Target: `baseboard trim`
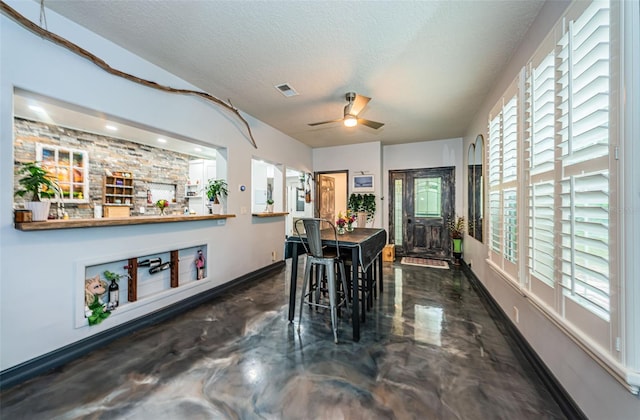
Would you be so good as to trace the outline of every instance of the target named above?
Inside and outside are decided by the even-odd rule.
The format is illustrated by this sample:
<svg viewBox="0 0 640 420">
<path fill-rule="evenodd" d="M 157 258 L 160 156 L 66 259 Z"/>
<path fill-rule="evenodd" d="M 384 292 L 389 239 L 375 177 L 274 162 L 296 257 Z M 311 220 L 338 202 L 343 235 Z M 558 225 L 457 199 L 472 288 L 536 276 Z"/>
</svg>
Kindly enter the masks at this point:
<svg viewBox="0 0 640 420">
<path fill-rule="evenodd" d="M 496 320 L 501 323 L 505 333 L 510 337 L 518 351 L 520 352 L 524 359 L 528 361 L 540 380 L 546 388 L 567 418 L 574 419 L 582 419 L 587 420 L 586 416 L 545 364 L 490 293 L 468 266 L 465 261 L 461 260 L 462 269 L 469 279 L 472 286 L 481 297 L 487 308 Z"/>
<path fill-rule="evenodd" d="M 114 340 L 130 334 L 143 328 L 159 323 L 172 318 L 211 300 L 232 289 L 259 279 L 264 276 L 281 269 L 285 266 L 285 261 L 280 261 L 239 277 L 224 284 L 193 296 L 151 313 L 73 343 L 0 372 L 0 389 L 7 389 L 48 371 L 59 367 L 79 357 L 104 346 Z"/>
</svg>

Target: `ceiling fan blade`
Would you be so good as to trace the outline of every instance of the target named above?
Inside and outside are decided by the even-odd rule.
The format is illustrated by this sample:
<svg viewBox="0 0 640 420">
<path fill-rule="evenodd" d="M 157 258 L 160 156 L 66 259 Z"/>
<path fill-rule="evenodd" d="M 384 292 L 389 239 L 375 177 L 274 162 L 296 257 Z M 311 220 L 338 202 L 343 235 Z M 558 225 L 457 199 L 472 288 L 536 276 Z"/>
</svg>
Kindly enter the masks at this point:
<svg viewBox="0 0 640 420">
<path fill-rule="evenodd" d="M 341 119 L 332 120 L 320 122 L 312 123 L 308 123 L 309 126 L 315 126 L 330 123 L 343 121 L 342 117 Z"/>
<path fill-rule="evenodd" d="M 362 95 L 356 94 L 356 96 L 352 106 L 351 105 L 350 113 L 353 115 L 357 115 L 361 112 L 371 99 L 371 98 Z"/>
<path fill-rule="evenodd" d="M 365 119 L 359 118 L 357 119 L 358 123 L 369 127 L 374 129 L 378 129 L 385 125 L 382 123 Z"/>
</svg>

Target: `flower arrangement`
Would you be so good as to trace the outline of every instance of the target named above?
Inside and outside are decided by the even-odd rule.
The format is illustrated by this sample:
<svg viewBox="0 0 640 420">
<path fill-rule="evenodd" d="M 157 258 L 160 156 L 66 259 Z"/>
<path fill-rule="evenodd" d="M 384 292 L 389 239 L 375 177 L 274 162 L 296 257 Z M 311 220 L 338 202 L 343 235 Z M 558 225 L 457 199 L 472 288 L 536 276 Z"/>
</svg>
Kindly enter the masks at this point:
<svg viewBox="0 0 640 420">
<path fill-rule="evenodd" d="M 355 222 L 356 218 L 355 214 L 354 214 L 348 210 L 347 211 L 346 216 L 343 216 L 341 212 L 338 214 L 338 218 L 336 221 L 336 225 L 341 229 L 345 229 L 349 231 L 353 230 L 352 224 Z"/>
<path fill-rule="evenodd" d="M 156 201 L 155 206 L 159 208 L 162 215 L 163 214 L 165 213 L 165 208 L 169 207 L 169 201 L 164 199 L 161 199 Z"/>
<path fill-rule="evenodd" d="M 451 238 L 455 239 L 459 239 L 463 237 L 465 226 L 465 218 L 462 216 L 455 218 L 455 215 L 454 218 L 448 220 L 447 225 Z"/>
</svg>

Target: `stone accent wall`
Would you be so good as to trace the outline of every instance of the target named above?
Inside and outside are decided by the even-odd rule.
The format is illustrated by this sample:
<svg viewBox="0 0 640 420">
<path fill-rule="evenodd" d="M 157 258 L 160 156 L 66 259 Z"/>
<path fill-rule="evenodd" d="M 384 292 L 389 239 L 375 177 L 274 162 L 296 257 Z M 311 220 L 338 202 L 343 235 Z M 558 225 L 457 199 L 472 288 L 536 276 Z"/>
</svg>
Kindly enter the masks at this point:
<svg viewBox="0 0 640 420">
<path fill-rule="evenodd" d="M 176 185 L 176 201 L 170 205 L 170 212 L 182 213 L 182 209 L 188 206 L 185 196 L 185 187 L 189 172 L 189 162 L 190 156 L 125 140 L 90 133 L 20 118 L 14 118 L 14 161 L 16 170 L 19 163 L 36 161 L 36 143 L 55 145 L 88 152 L 89 166 L 89 202 L 85 204 L 65 203 L 64 210 L 72 218 L 93 218 L 93 205 L 102 204 L 103 198 L 103 179 L 107 169 L 112 172 L 131 172 L 134 180 L 135 198 L 132 208 L 132 214 L 137 214 L 140 207 L 146 207 L 145 215 L 159 214 L 159 210 L 152 204 L 148 204 L 146 193 L 150 183 Z M 14 175 L 14 191 L 19 188 L 18 177 Z M 14 197 L 16 205 L 20 205 L 24 200 L 19 197 Z M 56 206 L 52 203 L 51 215 L 55 214 Z"/>
</svg>

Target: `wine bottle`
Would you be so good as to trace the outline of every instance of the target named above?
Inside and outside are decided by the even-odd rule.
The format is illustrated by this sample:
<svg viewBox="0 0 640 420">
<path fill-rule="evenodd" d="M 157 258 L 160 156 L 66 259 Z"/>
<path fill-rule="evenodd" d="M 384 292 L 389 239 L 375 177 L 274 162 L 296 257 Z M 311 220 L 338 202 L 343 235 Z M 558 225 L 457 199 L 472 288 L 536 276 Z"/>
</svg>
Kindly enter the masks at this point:
<svg viewBox="0 0 640 420">
<path fill-rule="evenodd" d="M 108 289 L 109 291 L 109 306 L 110 308 L 114 308 L 118 306 L 119 304 L 119 287 L 115 279 L 112 279 Z"/>
<path fill-rule="evenodd" d="M 149 266 L 154 266 L 159 265 L 163 262 L 161 262 L 161 258 L 149 258 L 151 259 L 146 259 L 138 262 L 138 266 L 140 267 Z"/>
<path fill-rule="evenodd" d="M 159 272 L 170 268 L 171 266 L 171 262 L 168 261 L 164 263 L 156 266 L 149 269 L 149 273 L 152 274 L 158 273 Z"/>
</svg>

